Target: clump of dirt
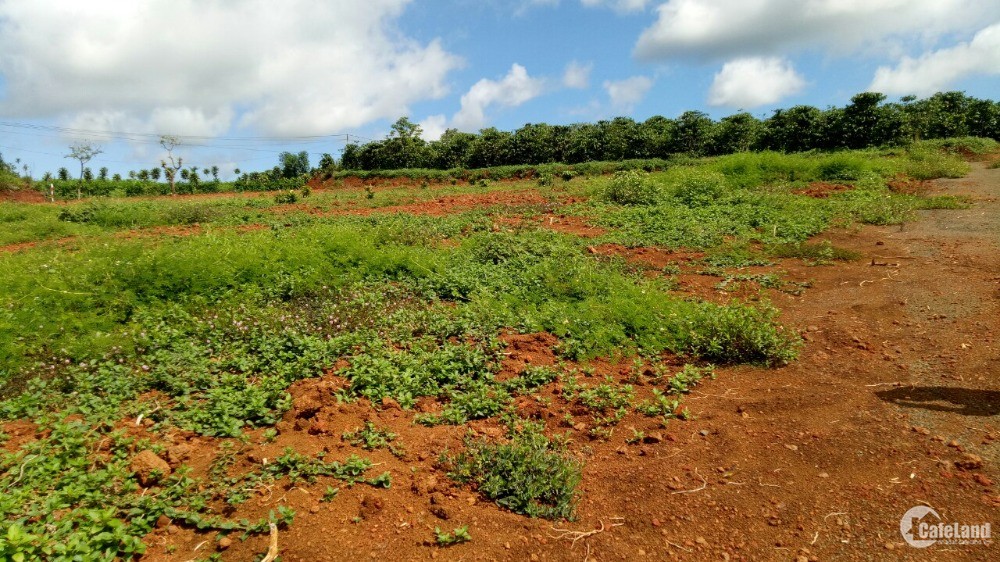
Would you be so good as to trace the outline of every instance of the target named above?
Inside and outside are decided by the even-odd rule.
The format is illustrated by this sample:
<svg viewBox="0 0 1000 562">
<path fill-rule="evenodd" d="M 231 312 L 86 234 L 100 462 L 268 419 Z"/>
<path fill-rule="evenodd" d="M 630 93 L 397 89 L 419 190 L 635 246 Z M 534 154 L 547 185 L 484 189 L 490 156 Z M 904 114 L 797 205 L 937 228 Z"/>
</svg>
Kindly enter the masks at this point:
<svg viewBox="0 0 1000 562">
<path fill-rule="evenodd" d="M 894 193 L 917 195 L 923 195 L 929 192 L 931 183 L 926 180 L 919 180 L 905 176 L 898 176 L 886 182 L 888 187 Z"/>
<path fill-rule="evenodd" d="M 558 359 L 554 351 L 559 342 L 558 338 L 548 333 L 542 332 L 529 334 L 506 334 L 500 337 L 501 342 L 506 346 L 506 351 L 497 380 L 505 380 L 517 376 L 528 366 L 550 366 L 556 364 Z"/>
</svg>

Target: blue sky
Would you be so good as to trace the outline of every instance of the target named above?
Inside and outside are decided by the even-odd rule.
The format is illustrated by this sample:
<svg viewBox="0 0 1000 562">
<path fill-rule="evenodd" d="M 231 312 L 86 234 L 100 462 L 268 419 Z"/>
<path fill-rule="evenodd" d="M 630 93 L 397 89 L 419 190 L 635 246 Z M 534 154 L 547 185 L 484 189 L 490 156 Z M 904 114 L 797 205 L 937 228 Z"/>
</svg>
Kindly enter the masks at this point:
<svg viewBox="0 0 1000 562">
<path fill-rule="evenodd" d="M 181 136 L 177 153 L 199 167 L 262 169 L 274 165 L 281 150 L 337 154 L 346 137 L 381 138 L 395 118 L 405 115 L 422 124 L 428 139 L 451 127 L 472 131 L 491 126 L 510 130 L 529 122 L 572 123 L 625 115 L 641 120 L 657 114 L 672 117 L 693 108 L 718 118 L 743 109 L 765 118 L 777 107 L 844 105 L 854 93 L 877 89 L 894 99 L 907 94 L 928 95 L 939 90 L 962 90 L 973 96 L 996 99 L 1000 88 L 1000 4 L 994 0 L 575 0 L 289 0 L 279 3 L 266 0 L 107 0 L 0 0 L 0 150 L 8 161 L 20 157 L 36 175 L 75 163 L 62 157 L 72 142 L 95 142 L 105 150 L 90 165 L 118 172 L 155 166 L 164 153 L 156 141 L 162 133 Z"/>
</svg>

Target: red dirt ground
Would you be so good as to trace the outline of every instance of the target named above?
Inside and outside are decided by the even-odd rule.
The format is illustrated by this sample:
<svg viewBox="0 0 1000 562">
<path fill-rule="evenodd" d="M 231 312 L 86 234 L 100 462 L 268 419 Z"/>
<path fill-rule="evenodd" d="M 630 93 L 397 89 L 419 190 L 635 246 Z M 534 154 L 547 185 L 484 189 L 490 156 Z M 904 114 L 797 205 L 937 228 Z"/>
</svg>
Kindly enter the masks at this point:
<svg viewBox="0 0 1000 562">
<path fill-rule="evenodd" d="M 390 401 L 380 405 L 338 403 L 333 394 L 346 383 L 334 373 L 292 387 L 293 407 L 278 426 L 278 438 L 267 444 L 257 430 L 246 444 L 235 443 L 238 461 L 232 472 L 245 472 L 279 455 L 286 446 L 308 455 L 324 451 L 337 461 L 355 452 L 378 463 L 371 475 L 388 470 L 394 479 L 389 490 L 324 481 L 265 489 L 230 516 L 257 519 L 283 504 L 296 510 L 295 523 L 279 532 L 281 561 L 366 560 L 996 560 L 996 546 L 937 544 L 923 550 L 907 546 L 899 532 L 900 518 L 913 505 L 930 505 L 948 522 L 996 524 L 1000 502 L 1000 354 L 997 337 L 1000 321 L 1000 202 L 1000 171 L 977 164 L 966 179 L 929 182 L 928 191 L 969 196 L 975 205 L 964 211 L 922 211 L 919 221 L 900 227 L 868 227 L 827 232 L 823 238 L 864 255 L 860 261 L 813 267 L 791 259 L 776 266 L 785 279 L 813 284 L 801 296 L 770 290 L 760 293 L 782 311 L 780 321 L 803 334 L 805 345 L 800 359 L 777 370 L 746 366 L 719 368 L 717 379 L 703 382 L 683 401 L 694 419 L 666 424 L 631 413 L 606 441 L 588 437 L 590 417 L 566 404 L 553 389 L 517 403 L 523 415 L 546 420 L 551 433 L 569 432 L 572 451 L 585 463 L 577 521 L 556 523 L 513 515 L 449 480 L 437 466 L 439 453 L 458 449 L 467 430 L 495 439 L 504 433 L 495 421 L 429 428 L 413 424 L 413 414 Z M 143 561 L 187 561 L 221 551 L 223 560 L 255 560 L 268 550 L 268 537 L 258 536 L 220 548 L 215 535 L 166 522 L 145 539 L 149 547 Z M 507 353 L 501 376 L 510 376 L 528 364 L 553 364 L 556 338 L 548 334 L 506 335 Z M 186 463 L 202 476 L 218 451 L 218 441 L 179 432 L 168 437 L 171 465 Z M 368 452 L 345 443 L 339 436 L 370 419 L 396 433 L 405 453 L 399 458 L 384 450 Z M 636 265 L 658 269 L 699 255 L 598 244 L 593 253 L 622 256 Z M 639 399 L 651 393 L 649 377 L 614 359 L 594 361 L 591 383 L 607 376 L 635 385 Z M 694 275 L 683 271 L 679 291 L 723 301 L 734 296 L 713 288 L 719 278 Z M 434 545 L 434 529 L 450 530 L 468 524 L 472 542 L 445 548 Z M 33 428 L 7 425 L 3 429 L 17 440 L 29 439 Z M 319 501 L 328 484 L 341 489 L 332 503 Z M 570 225 L 576 220 L 548 213 L 541 221 Z M 646 434 L 644 443 L 626 444 L 633 428 Z M 433 411 L 441 405 L 425 398 L 416 410 Z M 481 200 L 471 197 L 456 204 L 476 206 Z"/>
<path fill-rule="evenodd" d="M 854 189 L 850 185 L 821 182 L 813 182 L 803 189 L 793 190 L 792 193 L 818 198 L 826 198 L 833 194 Z"/>
</svg>

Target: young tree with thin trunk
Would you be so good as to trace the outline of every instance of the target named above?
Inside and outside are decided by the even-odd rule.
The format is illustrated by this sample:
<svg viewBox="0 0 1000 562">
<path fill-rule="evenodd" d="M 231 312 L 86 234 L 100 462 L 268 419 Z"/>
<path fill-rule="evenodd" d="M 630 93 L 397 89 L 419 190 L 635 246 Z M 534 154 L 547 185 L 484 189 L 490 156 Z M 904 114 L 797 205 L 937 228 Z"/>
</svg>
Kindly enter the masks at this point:
<svg viewBox="0 0 1000 562">
<path fill-rule="evenodd" d="M 70 146 L 71 153 L 64 157 L 76 159 L 80 162 L 81 171 L 80 182 L 78 185 L 78 199 L 82 198 L 82 184 L 84 179 L 85 167 L 86 163 L 104 151 L 98 146 L 81 142 Z"/>
<path fill-rule="evenodd" d="M 176 195 L 176 191 L 175 182 L 178 171 L 182 168 L 183 159 L 179 157 L 175 160 L 173 155 L 173 151 L 180 143 L 179 139 L 173 136 L 165 135 L 160 137 L 160 145 L 167 151 L 168 155 L 167 160 L 161 160 L 161 166 L 170 185 L 171 195 Z M 169 160 L 169 165 L 166 161 Z"/>
</svg>

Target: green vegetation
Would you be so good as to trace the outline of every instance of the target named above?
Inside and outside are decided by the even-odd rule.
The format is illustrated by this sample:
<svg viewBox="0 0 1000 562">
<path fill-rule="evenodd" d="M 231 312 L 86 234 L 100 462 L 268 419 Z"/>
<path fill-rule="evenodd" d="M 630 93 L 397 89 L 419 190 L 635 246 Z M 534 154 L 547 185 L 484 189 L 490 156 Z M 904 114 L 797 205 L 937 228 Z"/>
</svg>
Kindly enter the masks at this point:
<svg viewBox="0 0 1000 562">
<path fill-rule="evenodd" d="M 657 115 L 639 123 L 627 117 L 563 126 L 533 123 L 511 132 L 488 128 L 474 134 L 449 129 L 438 141 L 424 142 L 420 127 L 404 117 L 398 120 L 388 138 L 360 145 L 348 144 L 339 166 L 346 170 L 390 170 L 421 168 L 441 170 L 562 163 L 571 164 L 599 161 L 722 155 L 769 150 L 784 152 L 826 151 L 907 145 L 922 139 L 933 139 L 934 148 L 944 148 L 965 154 L 982 154 L 996 149 L 995 140 L 1000 139 L 1000 102 L 973 98 L 959 92 L 942 92 L 921 100 L 911 97 L 888 103 L 884 94 L 867 92 L 854 95 L 846 106 L 823 109 L 803 105 L 776 110 L 763 121 L 745 111 L 715 121 L 700 111 L 687 111 L 673 120 Z M 855 170 L 832 168 L 826 177 L 838 178 Z M 962 137 L 979 137 L 983 140 L 968 140 Z"/>
<path fill-rule="evenodd" d="M 442 531 L 439 527 L 435 527 L 435 535 L 436 543 L 440 546 L 449 546 L 466 542 L 471 541 L 472 538 L 468 531 L 468 526 L 466 525 L 455 528 L 451 533 Z"/>
<path fill-rule="evenodd" d="M 565 452 L 565 446 L 559 442 L 551 440 L 543 434 L 539 425 L 529 422 L 524 422 L 512 429 L 511 442 L 496 444 L 470 438 L 466 440 L 466 450 L 453 456 L 443 455 L 442 462 L 449 470 L 449 476 L 461 482 L 474 483 L 481 494 L 514 512 L 534 517 L 571 519 L 577 499 L 575 489 L 581 478 L 581 464 Z"/>
<path fill-rule="evenodd" d="M 802 291 L 807 285 L 785 282 L 778 273 L 740 270 L 789 257 L 817 265 L 858 258 L 854 253 L 809 238 L 835 225 L 899 223 L 921 208 L 962 208 L 967 200 L 895 193 L 886 184 L 918 168 L 940 177 L 963 171 L 958 155 L 989 144 L 967 140 L 890 150 L 800 154 L 744 153 L 703 160 L 677 159 L 659 168 L 646 161 L 591 166 L 607 177 L 553 165 L 540 187 L 533 170 L 522 185 L 499 185 L 486 176 L 433 188 L 351 189 L 259 196 L 147 200 L 103 198 L 52 205 L 0 203 L 0 245 L 36 243 L 0 253 L 0 422 L 25 419 L 38 423 L 38 438 L 9 447 L 0 460 L 0 517 L 7 531 L 0 536 L 0 558 L 110 560 L 142 553 L 142 538 L 162 515 L 197 529 L 247 533 L 265 532 L 271 519 L 288 525 L 293 515 L 285 510 L 255 522 L 223 517 L 275 483 L 317 486 L 316 497 L 333 502 L 342 486 L 389 487 L 393 473 L 371 474 L 372 462 L 355 456 L 336 461 L 288 450 L 266 463 L 245 463 L 250 430 L 265 444 L 279 440 L 280 421 L 292 407 L 291 386 L 305 379 L 334 375 L 341 385 L 327 397 L 377 410 L 399 406 L 420 425 L 459 424 L 488 418 L 512 428 L 505 439 L 467 438 L 461 451 L 445 453 L 439 468 L 514 513 L 550 518 L 572 518 L 582 466 L 570 440 L 552 434 L 554 427 L 521 419 L 524 404 L 563 408 L 562 424 L 573 436 L 641 442 L 654 436 L 634 428 L 630 437 L 614 432 L 635 413 L 673 423 L 689 415 L 681 402 L 694 386 L 716 374 L 713 366 L 740 363 L 779 365 L 794 360 L 801 345 L 798 335 L 782 327 L 763 290 Z M 689 263 L 728 290 L 744 282 L 761 289 L 752 302 L 709 303 L 682 293 L 665 274 L 680 274 L 682 266 L 644 267 L 593 248 L 606 242 L 704 251 Z M 161 452 L 178 431 L 194 432 L 218 450 L 207 476 L 195 478 L 182 466 L 141 483 L 130 464 L 137 451 Z M 546 203 L 483 208 L 437 217 L 369 211 L 457 195 L 530 189 Z M 553 367 L 530 364 L 508 372 L 508 335 L 541 333 L 555 336 Z M 386 450 L 407 463 L 397 436 L 371 419 L 340 429 L 344 442 L 367 451 Z M 597 239 L 551 231 L 542 219 L 559 213 L 605 227 Z M 151 439 L 138 441 L 120 428 L 122 420 L 141 420 Z M 594 377 L 593 358 L 634 367 Z M 438 536 L 442 545 L 468 539 L 461 527 Z M 302 158 L 289 154 L 290 179 L 301 178 Z"/>
</svg>

